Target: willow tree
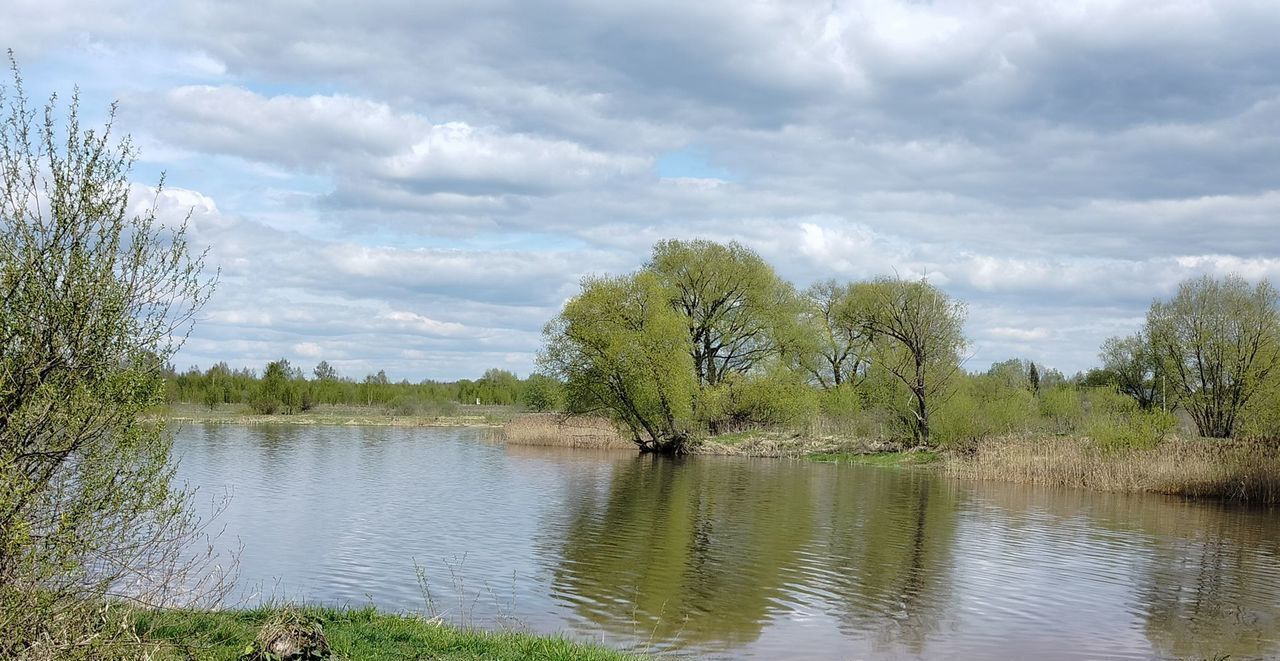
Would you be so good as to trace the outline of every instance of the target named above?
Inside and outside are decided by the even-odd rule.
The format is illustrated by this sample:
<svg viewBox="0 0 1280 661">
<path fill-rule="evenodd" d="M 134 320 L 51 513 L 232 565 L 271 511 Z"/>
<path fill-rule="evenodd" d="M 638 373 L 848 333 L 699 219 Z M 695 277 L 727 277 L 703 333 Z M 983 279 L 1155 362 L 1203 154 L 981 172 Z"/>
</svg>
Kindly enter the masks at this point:
<svg viewBox="0 0 1280 661">
<path fill-rule="evenodd" d="M 731 374 L 746 374 L 784 351 L 794 334 L 797 300 L 794 290 L 755 252 L 735 242 L 722 244 L 706 240 L 663 240 L 655 245 L 646 269 L 656 274 L 667 289 L 671 307 L 681 315 L 689 337 L 688 349 L 699 386 L 714 387 Z"/>
<path fill-rule="evenodd" d="M 643 271 L 629 276 L 585 278 L 580 293 L 566 303 L 561 313 L 544 327 L 545 347 L 539 358 L 540 369 L 564 383 L 566 411 L 571 414 L 603 414 L 628 431 L 643 452 L 682 453 L 690 436 L 693 400 L 697 385 L 691 360 L 684 318 L 670 307 L 667 291 L 655 274 Z"/>
<path fill-rule="evenodd" d="M 823 389 L 834 389 L 846 384 L 854 384 L 865 366 L 871 348 L 870 337 L 865 323 L 866 311 L 873 290 L 864 283 L 839 283 L 833 279 L 816 283 L 802 293 L 800 319 L 802 331 L 798 336 L 800 343 L 796 355 L 801 369 Z"/>
<path fill-rule="evenodd" d="M 198 529 L 186 492 L 171 486 L 170 439 L 162 422 L 142 414 L 163 402 L 163 369 L 189 333 L 193 317 L 210 294 L 212 279 L 204 274 L 203 254 L 189 250 L 185 224 L 167 228 L 150 211 L 132 215 L 128 174 L 136 153 L 128 140 L 112 137 L 110 120 L 99 130 L 81 128 L 76 97 L 61 112 L 56 96 L 40 112 L 29 105 L 15 64 L 13 88 L 0 91 L 5 112 L 0 123 L 0 658 L 95 656 L 82 647 L 110 632 L 85 632 L 92 618 L 83 610 L 114 596 L 157 603 L 187 584 L 184 546 Z"/>
<path fill-rule="evenodd" d="M 925 445 L 930 443 L 930 417 L 943 402 L 960 365 L 961 355 L 966 343 L 963 333 L 965 310 L 961 302 L 953 301 L 943 292 L 924 280 L 913 281 L 896 278 L 881 278 L 871 283 L 870 300 L 864 319 L 865 329 L 873 337 L 871 360 L 905 386 L 910 394 L 909 416 L 915 441 Z"/>
<path fill-rule="evenodd" d="M 1278 375 L 1276 369 L 1280 364 L 1280 316 L 1277 312 L 1277 291 L 1266 279 L 1253 286 L 1239 276 L 1231 275 L 1220 280 L 1204 276 L 1183 282 L 1173 300 L 1154 302 L 1148 314 L 1147 331 L 1178 401 L 1194 420 L 1201 436 L 1226 438 L 1233 434 L 1238 417 L 1247 404 Z"/>
</svg>

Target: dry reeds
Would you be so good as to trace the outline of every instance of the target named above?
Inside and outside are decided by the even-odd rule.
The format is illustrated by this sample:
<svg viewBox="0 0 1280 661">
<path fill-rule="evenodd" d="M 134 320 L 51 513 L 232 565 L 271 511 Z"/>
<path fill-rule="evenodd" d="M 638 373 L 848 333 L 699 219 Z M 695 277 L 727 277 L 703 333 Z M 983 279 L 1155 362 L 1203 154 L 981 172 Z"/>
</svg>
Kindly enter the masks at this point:
<svg viewBox="0 0 1280 661">
<path fill-rule="evenodd" d="M 636 445 L 618 431 L 609 420 L 598 417 L 567 417 L 557 414 L 543 413 L 520 416 L 506 423 L 502 429 L 502 437 L 508 444 L 603 449 L 635 449 Z"/>
<path fill-rule="evenodd" d="M 1076 437 L 1007 437 L 980 442 L 973 453 L 954 456 L 948 461 L 947 471 L 957 477 L 1083 488 L 1120 492 L 1152 492 L 1192 497 L 1215 498 L 1256 503 L 1280 503 L 1280 447 L 1258 442 L 1209 439 L 1170 438 L 1151 448 L 1104 449 L 1089 439 Z"/>
</svg>

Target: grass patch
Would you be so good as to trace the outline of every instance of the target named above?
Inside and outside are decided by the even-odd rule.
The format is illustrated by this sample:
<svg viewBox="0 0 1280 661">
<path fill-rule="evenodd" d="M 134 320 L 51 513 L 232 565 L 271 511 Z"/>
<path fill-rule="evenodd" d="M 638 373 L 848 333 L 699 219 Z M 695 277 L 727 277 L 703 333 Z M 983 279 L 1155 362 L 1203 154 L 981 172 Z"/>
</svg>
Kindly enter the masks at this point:
<svg viewBox="0 0 1280 661">
<path fill-rule="evenodd" d="M 807 459 L 820 462 L 856 464 L 883 467 L 910 467 L 934 464 L 940 461 L 942 455 L 933 451 L 915 451 L 913 452 L 885 452 L 865 454 L 837 453 L 823 453 L 808 455 Z"/>
<path fill-rule="evenodd" d="M 298 616 L 321 627 L 335 659 L 372 660 L 436 659 L 444 661 L 494 659 L 559 659 L 583 661 L 632 659 L 636 658 L 597 645 L 581 644 L 556 636 L 543 636 L 514 632 L 485 632 L 455 628 L 418 617 L 380 613 L 373 608 L 337 609 L 314 607 L 288 607 Z M 281 608 L 266 607 L 250 610 L 210 611 L 157 611 L 136 613 L 134 625 L 152 658 L 157 660 L 206 659 L 211 661 L 236 660 L 252 649 L 262 627 L 280 616 Z"/>
<path fill-rule="evenodd" d="M 568 417 L 553 413 L 539 413 L 519 416 L 503 425 L 502 440 L 514 445 L 550 446 L 576 448 L 613 449 L 637 449 L 636 444 L 620 433 L 613 424 L 606 419 L 598 417 Z"/>
</svg>

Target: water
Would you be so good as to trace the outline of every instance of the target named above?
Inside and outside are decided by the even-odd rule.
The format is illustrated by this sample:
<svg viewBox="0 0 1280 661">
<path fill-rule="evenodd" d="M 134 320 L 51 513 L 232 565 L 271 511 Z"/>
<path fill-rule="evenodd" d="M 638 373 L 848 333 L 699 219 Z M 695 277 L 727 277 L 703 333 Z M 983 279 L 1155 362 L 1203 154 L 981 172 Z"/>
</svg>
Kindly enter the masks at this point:
<svg viewBox="0 0 1280 661">
<path fill-rule="evenodd" d="M 620 453 L 490 444 L 478 429 L 190 426 L 177 435 L 180 475 L 207 496 L 230 493 L 222 542 L 243 544 L 238 597 L 248 605 L 272 595 L 323 603 L 419 612 L 433 609 L 456 623 L 562 633 L 624 649 L 712 657 L 793 658 L 1143 658 L 1280 656 L 1280 511 L 1172 499 L 957 481 L 926 473 L 770 459 L 715 458 L 663 459 Z M 415 577 L 415 561 L 425 573 L 427 592 Z"/>
</svg>

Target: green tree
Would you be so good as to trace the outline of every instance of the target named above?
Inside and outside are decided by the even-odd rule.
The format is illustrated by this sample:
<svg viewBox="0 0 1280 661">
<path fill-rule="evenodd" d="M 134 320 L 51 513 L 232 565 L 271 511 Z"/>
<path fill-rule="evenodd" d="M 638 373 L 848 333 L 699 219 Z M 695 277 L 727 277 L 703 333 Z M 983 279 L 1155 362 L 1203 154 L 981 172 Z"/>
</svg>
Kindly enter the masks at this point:
<svg viewBox="0 0 1280 661">
<path fill-rule="evenodd" d="M 802 295 L 800 343 L 797 355 L 802 370 L 814 379 L 824 389 L 838 388 L 843 385 L 856 383 L 867 359 L 871 343 L 864 321 L 868 290 L 864 283 L 839 283 L 833 279 L 811 285 Z"/>
<path fill-rule="evenodd" d="M 966 344 L 963 332 L 965 310 L 962 303 L 953 301 L 944 293 L 924 280 L 910 281 L 899 278 L 882 278 L 875 281 L 865 323 L 867 329 L 875 338 L 872 344 L 872 360 L 891 374 L 910 391 L 912 402 L 909 409 L 913 424 L 913 435 L 918 443 L 928 445 L 930 441 L 930 416 L 943 402 L 960 364 L 961 352 Z"/>
<path fill-rule="evenodd" d="M 1033 361 L 1029 364 L 1028 377 L 1029 384 L 1032 392 L 1038 394 L 1040 389 L 1040 384 L 1041 380 L 1039 371 Z"/>
<path fill-rule="evenodd" d="M 316 380 L 321 381 L 330 381 L 338 379 L 338 372 L 326 361 L 322 359 L 313 370 L 313 374 Z"/>
<path fill-rule="evenodd" d="M 283 359 L 267 363 L 251 404 L 254 410 L 260 413 L 269 414 L 280 412 L 291 414 L 297 412 L 301 407 L 301 393 L 297 383 L 292 379 L 297 375 L 287 360 Z"/>
<path fill-rule="evenodd" d="M 1146 333 L 1140 333 L 1130 336 L 1109 338 L 1103 343 L 1099 356 L 1115 387 L 1121 392 L 1134 398 L 1141 409 L 1149 410 L 1162 401 L 1163 362 Z"/>
<path fill-rule="evenodd" d="M 522 402 L 528 409 L 535 411 L 550 411 L 559 410 L 563 405 L 563 385 L 554 378 L 538 373 L 533 373 L 526 380 Z"/>
<path fill-rule="evenodd" d="M 688 349 L 699 386 L 714 386 L 731 373 L 746 374 L 759 364 L 782 353 L 792 338 L 798 303 L 793 289 L 758 254 L 734 241 L 726 245 L 704 240 L 665 240 L 656 244 L 646 269 L 656 274 L 667 289 L 671 305 L 683 318 L 689 336 Z"/>
<path fill-rule="evenodd" d="M 131 216 L 129 173 L 136 154 L 131 142 L 111 135 L 111 119 L 102 130 L 82 128 L 75 96 L 62 114 L 55 96 L 41 113 L 29 106 L 15 63 L 13 89 L 0 89 L 0 105 L 7 111 L 0 119 L 0 657 L 64 658 L 73 654 L 94 657 L 87 645 L 107 642 L 112 631 L 86 631 L 92 618 L 85 610 L 109 596 L 147 600 L 189 588 L 184 548 L 199 528 L 190 508 L 190 494 L 171 486 L 170 439 L 163 422 L 142 414 L 164 402 L 166 365 L 185 339 L 216 278 L 205 273 L 202 253 L 190 251 L 185 223 L 170 228 L 159 222 L 152 209 Z"/>
<path fill-rule="evenodd" d="M 1239 276 L 1232 275 L 1220 280 L 1204 276 L 1183 282 L 1174 298 L 1167 302 L 1155 301 L 1148 314 L 1147 324 L 1149 336 L 1167 374 L 1170 389 L 1195 422 L 1201 436 L 1225 438 L 1231 436 L 1240 413 L 1257 393 L 1269 384 L 1280 361 L 1280 318 L 1277 314 L 1277 291 L 1266 279 L 1253 286 Z"/>
<path fill-rule="evenodd" d="M 691 360 L 686 319 L 669 305 L 668 291 L 655 274 L 644 272 L 627 276 L 586 278 L 580 291 L 544 329 L 546 345 L 538 360 L 543 371 L 565 383 L 566 407 L 570 414 L 604 413 L 629 431 L 641 451 L 682 453 L 689 438 L 692 421 L 692 404 L 697 385 Z"/>
</svg>

